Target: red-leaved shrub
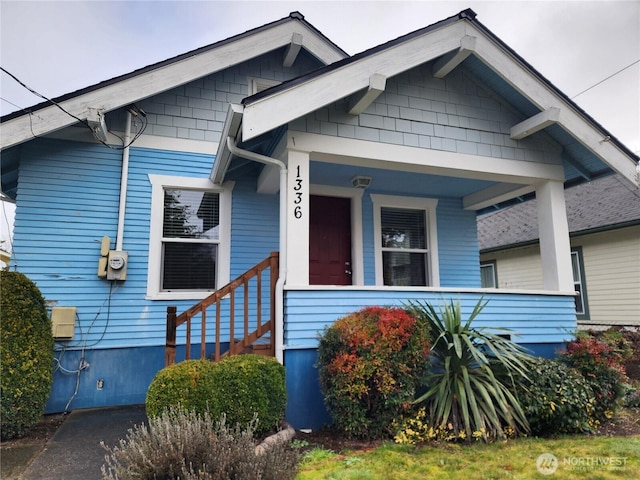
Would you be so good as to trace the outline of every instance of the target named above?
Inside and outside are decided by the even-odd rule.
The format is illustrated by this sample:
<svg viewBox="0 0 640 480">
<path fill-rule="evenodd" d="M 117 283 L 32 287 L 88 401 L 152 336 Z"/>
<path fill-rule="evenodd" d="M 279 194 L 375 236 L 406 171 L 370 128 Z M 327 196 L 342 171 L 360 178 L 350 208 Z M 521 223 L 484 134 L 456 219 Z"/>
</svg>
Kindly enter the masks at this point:
<svg viewBox="0 0 640 480">
<path fill-rule="evenodd" d="M 324 332 L 320 340 L 318 355 L 319 378 L 326 404 L 337 428 L 349 436 L 356 437 L 380 438 L 392 434 L 391 424 L 398 418 L 415 397 L 416 389 L 423 385 L 424 376 L 428 368 L 429 341 L 427 325 L 400 308 L 367 307 L 338 320 Z"/>
</svg>

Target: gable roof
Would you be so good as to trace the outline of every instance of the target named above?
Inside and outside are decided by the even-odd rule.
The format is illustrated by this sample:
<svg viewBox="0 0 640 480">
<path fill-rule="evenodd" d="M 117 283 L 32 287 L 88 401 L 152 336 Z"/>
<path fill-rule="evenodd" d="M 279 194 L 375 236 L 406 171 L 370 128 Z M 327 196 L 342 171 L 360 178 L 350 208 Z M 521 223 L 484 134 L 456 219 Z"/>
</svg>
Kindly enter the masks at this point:
<svg viewBox="0 0 640 480">
<path fill-rule="evenodd" d="M 511 128 L 512 139 L 520 139 L 542 130 L 563 148 L 563 162 L 566 180 L 572 182 L 588 181 L 611 172 L 610 168 L 621 174 L 635 185 L 639 185 L 636 170 L 639 158 L 614 136 L 586 113 L 477 20 L 473 10 L 466 10 L 456 15 L 368 50 L 244 99 L 241 109 L 241 137 L 243 141 L 254 139 L 318 109 L 344 98 L 361 95 L 372 88 L 372 84 L 380 79 L 384 80 L 428 62 L 434 62 L 434 76 L 441 78 L 460 65 L 521 113 L 523 121 Z M 224 142 L 220 143 L 218 154 L 225 154 Z M 211 176 L 220 178 L 220 173 Z"/>
<path fill-rule="evenodd" d="M 69 113 L 81 119 L 86 119 L 90 108 L 102 110 L 108 112 L 216 72 L 281 47 L 291 45 L 303 48 L 324 64 L 333 63 L 349 55 L 304 19 L 304 15 L 293 11 L 289 16 L 212 44 L 142 68 L 134 71 L 52 99 Z M 76 123 L 76 119 L 49 102 L 45 101 L 32 107 L 11 113 L 0 118 L 2 126 L 1 150 Z"/>
<path fill-rule="evenodd" d="M 613 175 L 564 190 L 569 231 L 572 236 L 625 227 L 640 224 L 640 190 L 634 188 L 619 175 Z M 477 220 L 480 251 L 487 252 L 535 243 L 539 240 L 537 214 L 537 203 L 534 199 L 507 208 L 478 216 Z"/>
</svg>

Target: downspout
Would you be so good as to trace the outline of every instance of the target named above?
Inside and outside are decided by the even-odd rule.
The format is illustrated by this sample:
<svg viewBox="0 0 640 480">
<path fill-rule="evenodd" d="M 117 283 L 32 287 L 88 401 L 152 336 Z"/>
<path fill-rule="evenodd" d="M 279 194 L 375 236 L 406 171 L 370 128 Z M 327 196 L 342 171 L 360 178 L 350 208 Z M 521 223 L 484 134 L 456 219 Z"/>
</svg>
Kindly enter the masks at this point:
<svg viewBox="0 0 640 480">
<path fill-rule="evenodd" d="M 116 245 L 115 250 L 122 251 L 125 217 L 127 191 L 128 177 L 129 154 L 131 133 L 132 115 L 130 111 L 127 111 L 126 115 L 125 134 L 123 143 L 122 166 L 121 174 L 120 191 Z"/>
<path fill-rule="evenodd" d="M 286 243 L 287 231 L 286 215 L 287 211 L 287 197 L 286 193 L 287 179 L 287 167 L 285 163 L 280 160 L 238 148 L 233 137 L 228 136 L 226 144 L 229 150 L 233 155 L 250 160 L 269 165 L 276 165 L 280 170 L 280 210 L 279 215 L 280 229 L 279 247 L 280 251 L 279 258 L 279 276 L 276 283 L 275 304 L 276 309 L 275 328 L 275 352 L 277 360 L 282 364 L 284 359 L 284 343 L 283 339 L 284 327 L 284 284 L 286 279 L 287 241 Z"/>
</svg>

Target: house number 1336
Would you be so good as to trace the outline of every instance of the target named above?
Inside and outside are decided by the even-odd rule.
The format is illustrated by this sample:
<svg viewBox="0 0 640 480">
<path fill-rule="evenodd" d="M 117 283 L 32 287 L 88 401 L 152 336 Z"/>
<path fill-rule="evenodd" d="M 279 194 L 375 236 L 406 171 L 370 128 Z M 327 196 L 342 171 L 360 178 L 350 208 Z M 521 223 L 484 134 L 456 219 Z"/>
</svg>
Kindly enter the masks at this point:
<svg viewBox="0 0 640 480">
<path fill-rule="evenodd" d="M 303 181 L 300 174 L 300 166 L 297 166 L 297 173 L 295 181 L 295 185 L 293 188 L 295 197 L 293 203 L 295 204 L 294 211 L 294 218 L 298 219 L 302 218 L 302 209 L 301 207 L 303 191 L 302 190 L 303 186 L 302 185 Z"/>
</svg>

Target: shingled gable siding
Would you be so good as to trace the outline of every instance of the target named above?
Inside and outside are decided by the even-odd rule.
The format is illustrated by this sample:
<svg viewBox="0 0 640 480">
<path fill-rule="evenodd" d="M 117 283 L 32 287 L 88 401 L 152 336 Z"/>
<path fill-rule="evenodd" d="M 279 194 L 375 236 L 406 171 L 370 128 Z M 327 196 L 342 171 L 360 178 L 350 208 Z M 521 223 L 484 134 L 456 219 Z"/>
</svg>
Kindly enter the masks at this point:
<svg viewBox="0 0 640 480">
<path fill-rule="evenodd" d="M 560 163 L 561 148 L 554 142 L 543 134 L 536 134 L 522 140 L 512 140 L 509 135 L 510 127 L 524 119 L 506 105 L 500 102 L 483 87 L 474 81 L 460 68 L 453 71 L 444 80 L 431 77 L 431 64 L 427 64 L 387 80 L 385 91 L 359 116 L 348 115 L 345 101 L 338 102 L 290 123 L 290 128 L 294 130 L 357 139 L 491 157 L 556 164 Z"/>
<path fill-rule="evenodd" d="M 138 102 L 139 106 L 146 112 L 148 124 L 145 134 L 157 136 L 214 142 L 218 142 L 225 120 L 229 103 L 239 103 L 249 95 L 249 82 L 251 78 L 267 79 L 282 82 L 296 77 L 322 65 L 302 50 L 292 68 L 283 68 L 282 61 L 285 50 L 281 49 L 225 70 Z M 123 131 L 124 119 L 124 112 L 118 111 L 108 116 L 112 129 Z"/>
</svg>

